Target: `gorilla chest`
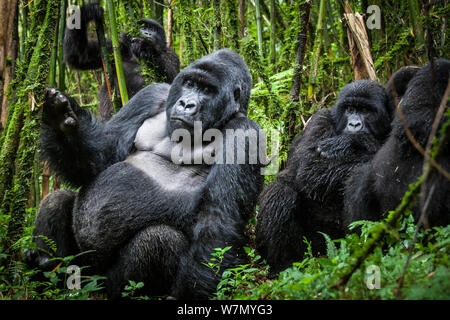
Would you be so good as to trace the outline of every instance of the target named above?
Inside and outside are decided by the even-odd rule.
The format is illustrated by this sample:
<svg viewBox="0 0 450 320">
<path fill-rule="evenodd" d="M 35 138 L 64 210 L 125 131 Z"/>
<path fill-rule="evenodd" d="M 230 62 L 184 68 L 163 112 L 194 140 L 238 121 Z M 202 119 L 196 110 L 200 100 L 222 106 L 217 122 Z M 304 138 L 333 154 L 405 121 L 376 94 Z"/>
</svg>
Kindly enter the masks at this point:
<svg viewBox="0 0 450 320">
<path fill-rule="evenodd" d="M 190 165 L 178 164 L 174 158 L 174 148 L 177 148 L 177 143 L 171 141 L 166 129 L 166 113 L 164 111 L 154 117 L 146 120 L 137 132 L 134 144 L 136 151 L 128 156 L 125 162 L 140 170 L 156 184 L 160 188 L 168 191 L 181 192 L 194 192 L 202 188 L 211 167 L 204 165 Z"/>
</svg>

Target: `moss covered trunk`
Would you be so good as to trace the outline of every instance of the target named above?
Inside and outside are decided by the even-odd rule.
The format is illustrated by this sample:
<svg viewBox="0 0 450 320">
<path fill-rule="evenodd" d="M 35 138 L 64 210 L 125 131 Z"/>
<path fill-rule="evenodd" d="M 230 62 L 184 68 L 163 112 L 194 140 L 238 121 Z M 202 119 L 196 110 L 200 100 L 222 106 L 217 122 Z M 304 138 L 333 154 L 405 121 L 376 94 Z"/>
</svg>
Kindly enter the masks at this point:
<svg viewBox="0 0 450 320">
<path fill-rule="evenodd" d="M 58 17 L 60 0 L 41 0 L 35 2 L 34 9 L 42 13 L 36 16 L 31 29 L 30 36 L 37 35 L 36 42 L 27 40 L 26 46 L 33 45 L 27 49 L 32 50 L 31 58 L 22 63 L 29 62 L 26 73 L 24 80 L 16 84 L 16 93 L 17 99 L 12 109 L 14 114 L 8 124 L 7 133 L 3 142 L 0 166 L 1 171 L 7 170 L 9 175 L 1 181 L 0 189 L 2 198 L 1 209 L 2 214 L 10 214 L 7 234 L 3 241 L 3 245 L 10 254 L 10 260 L 15 258 L 14 251 L 11 246 L 21 237 L 23 227 L 26 207 L 32 181 L 34 156 L 36 152 L 38 134 L 40 123 L 39 110 L 42 104 L 44 96 L 44 89 L 50 69 L 50 59 L 53 39 L 56 39 L 55 34 Z"/>
</svg>

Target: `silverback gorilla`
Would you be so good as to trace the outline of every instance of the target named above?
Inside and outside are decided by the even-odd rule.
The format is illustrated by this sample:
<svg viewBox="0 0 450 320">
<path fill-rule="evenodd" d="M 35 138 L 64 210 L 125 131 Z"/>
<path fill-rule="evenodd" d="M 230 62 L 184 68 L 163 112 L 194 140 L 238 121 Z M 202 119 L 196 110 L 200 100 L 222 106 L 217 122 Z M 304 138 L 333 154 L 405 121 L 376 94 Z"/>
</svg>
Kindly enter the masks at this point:
<svg viewBox="0 0 450 320">
<path fill-rule="evenodd" d="M 211 259 L 215 248 L 230 246 L 221 265 L 221 270 L 245 262 L 242 246 L 246 243 L 244 229 L 249 215 L 253 210 L 263 183 L 260 164 L 215 163 L 211 165 L 182 163 L 178 164 L 172 161 L 173 150 L 179 145 L 170 139 L 177 129 L 191 132 L 196 123 L 201 121 L 203 131 L 214 128 L 225 134 L 221 144 L 226 154 L 231 143 L 233 150 L 248 153 L 248 142 L 241 151 L 236 144 L 240 134 L 229 136 L 228 132 L 259 131 L 259 126 L 246 117 L 252 81 L 247 66 L 239 55 L 229 50 L 223 49 L 197 60 L 179 74 L 170 86 L 166 84 L 155 84 L 142 89 L 109 121 L 100 124 L 87 109 L 80 108 L 72 98 L 53 88 L 47 89 L 42 121 L 41 144 L 42 155 L 54 170 L 72 184 L 81 188 L 78 194 L 67 191 L 54 192 L 43 201 L 36 219 L 34 236 L 44 235 L 56 241 L 58 254 L 62 256 L 88 250 L 96 250 L 86 256 L 86 263 L 99 273 L 107 276 L 106 286 L 109 297 L 117 299 L 128 280 L 144 281 L 144 294 L 155 295 L 169 294 L 176 298 L 201 299 L 209 297 L 215 290 L 219 279 L 215 271 L 203 264 Z M 44 268 L 49 257 L 40 251 L 32 251 L 28 258 Z M 41 249 L 48 249 L 43 242 L 36 242 Z"/>
<path fill-rule="evenodd" d="M 372 161 L 361 165 L 349 179 L 346 184 L 345 201 L 346 212 L 345 217 L 346 224 L 356 220 L 378 220 L 386 216 L 389 210 L 394 210 L 400 203 L 410 184 L 416 182 L 422 174 L 424 158 L 416 149 L 409 140 L 399 117 L 397 115 L 393 121 L 391 134 L 386 142 L 375 155 Z M 406 123 L 412 134 L 419 144 L 425 148 L 433 122 L 442 100 L 450 79 L 450 60 L 440 59 L 409 75 L 410 81 L 400 94 L 399 107 L 404 115 Z M 427 181 L 426 198 L 428 203 L 427 210 L 427 221 L 429 226 L 442 225 L 450 224 L 450 181 L 436 170 L 433 170 Z M 450 172 L 450 143 L 445 141 L 439 155 L 435 159 L 445 171 Z M 419 219 L 420 211 L 416 205 L 414 209 L 415 220 Z M 448 111 L 441 121 L 440 126 L 448 119 Z M 450 106 L 447 99 L 447 112 Z"/>
<path fill-rule="evenodd" d="M 124 72 L 125 80 L 129 98 L 133 97 L 137 92 L 145 86 L 145 80 L 141 73 L 141 64 L 151 67 L 155 72 L 157 82 L 166 82 L 170 84 L 179 72 L 180 64 L 178 57 L 174 51 L 166 46 L 166 41 L 164 29 L 158 22 L 150 19 L 142 19 L 138 22 L 141 26 L 140 31 L 141 35 L 132 39 L 128 34 L 122 33 L 120 40 L 120 50 Z M 103 9 L 96 3 L 87 3 L 81 7 L 81 29 L 66 29 L 64 41 L 64 58 L 66 63 L 73 68 L 81 70 L 97 69 L 102 67 L 102 62 L 100 53 L 101 49 L 96 39 L 88 39 L 87 33 L 89 22 L 103 18 Z M 112 104 L 105 84 L 100 87 L 98 98 L 99 98 L 99 120 L 107 120 L 111 117 L 112 109 Z M 108 52 L 112 52 L 111 40 L 107 41 Z M 114 82 L 115 88 L 118 88 L 117 77 L 114 73 Z"/>
<path fill-rule="evenodd" d="M 304 235 L 310 241 L 315 252 L 324 252 L 324 239 L 317 231 L 325 232 L 332 237 L 341 237 L 344 232 L 341 219 L 343 208 L 343 187 L 346 179 L 356 165 L 369 161 L 386 138 L 390 130 L 392 107 L 387 90 L 375 81 L 361 80 L 346 85 L 340 93 L 337 101 L 331 109 L 321 110 L 315 114 L 303 132 L 295 138 L 290 148 L 286 167 L 264 190 L 261 195 L 256 231 L 256 246 L 262 257 L 266 259 L 271 268 L 271 277 L 302 257 L 305 247 L 302 241 Z"/>
</svg>

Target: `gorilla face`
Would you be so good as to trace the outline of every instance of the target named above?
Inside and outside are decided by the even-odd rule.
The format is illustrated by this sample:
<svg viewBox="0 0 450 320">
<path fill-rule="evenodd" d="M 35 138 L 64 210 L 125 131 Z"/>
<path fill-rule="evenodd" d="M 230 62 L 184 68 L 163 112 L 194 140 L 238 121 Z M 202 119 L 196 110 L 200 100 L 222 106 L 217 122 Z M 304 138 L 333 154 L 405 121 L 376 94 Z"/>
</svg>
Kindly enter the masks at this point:
<svg viewBox="0 0 450 320">
<path fill-rule="evenodd" d="M 176 77 L 170 90 L 166 107 L 168 131 L 169 136 L 177 129 L 185 129 L 192 133 L 195 121 L 201 121 L 203 132 L 210 128 L 219 128 L 239 111 L 246 115 L 251 85 L 251 78 L 247 67 L 239 55 L 231 51 L 224 49 L 215 52 L 193 63 Z"/>
<path fill-rule="evenodd" d="M 139 21 L 140 29 L 139 29 L 142 37 L 149 40 L 157 42 L 166 42 L 164 29 L 163 28 L 159 23 L 154 20 L 145 18 L 144 18 L 140 20 Z"/>
<path fill-rule="evenodd" d="M 151 55 L 151 52 L 159 52 L 165 48 L 166 44 L 165 32 L 162 26 L 157 22 L 151 19 L 143 19 L 139 20 L 138 24 L 140 25 L 140 36 L 132 38 L 132 43 L 131 50 L 135 57 L 145 60 L 145 55 Z"/>
<path fill-rule="evenodd" d="M 338 134 L 343 133 L 351 134 L 362 133 L 371 134 L 378 138 L 383 137 L 389 130 L 389 125 L 390 121 L 386 121 L 386 119 L 390 120 L 390 116 L 387 111 L 386 107 L 388 98 L 383 87 L 374 81 L 366 80 L 361 80 L 352 83 L 344 87 L 340 94 L 337 102 L 335 106 L 336 129 Z"/>
</svg>

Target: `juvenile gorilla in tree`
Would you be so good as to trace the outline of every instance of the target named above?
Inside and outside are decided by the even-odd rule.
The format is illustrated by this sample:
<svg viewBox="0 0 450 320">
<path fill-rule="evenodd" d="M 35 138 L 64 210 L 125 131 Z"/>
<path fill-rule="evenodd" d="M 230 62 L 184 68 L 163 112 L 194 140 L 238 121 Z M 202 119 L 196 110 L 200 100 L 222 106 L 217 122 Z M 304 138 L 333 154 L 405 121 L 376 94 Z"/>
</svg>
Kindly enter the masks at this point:
<svg viewBox="0 0 450 320">
<path fill-rule="evenodd" d="M 246 117 L 251 87 L 251 78 L 246 64 L 238 54 L 224 49 L 197 60 L 176 77 L 171 87 L 166 84 L 157 84 L 146 87 L 138 93 L 107 123 L 99 123 L 87 109 L 80 108 L 73 99 L 55 89 L 48 89 L 44 107 L 41 140 L 42 156 L 49 161 L 51 168 L 75 186 L 81 186 L 79 193 L 61 191 L 50 194 L 43 202 L 37 216 L 34 236 L 43 235 L 55 240 L 59 255 L 64 256 L 85 250 L 95 250 L 85 262 L 94 267 L 95 272 L 107 275 L 107 290 L 111 298 L 118 298 L 128 280 L 143 281 L 145 285 L 143 293 L 151 295 L 169 294 L 177 298 L 199 299 L 209 297 L 215 290 L 219 279 L 215 269 L 207 267 L 204 263 L 210 262 L 215 248 L 232 247 L 226 253 L 219 270 L 245 262 L 242 247 L 246 242 L 244 231 L 247 218 L 254 208 L 263 183 L 260 163 L 222 163 L 220 158 L 213 164 L 192 164 L 185 158 L 178 164 L 178 148 L 186 140 L 178 143 L 171 140 L 172 133 L 193 131 L 200 121 L 205 135 L 214 128 L 216 132 L 223 133 L 223 140 L 213 142 L 216 148 L 211 152 L 210 145 L 194 145 L 193 154 L 207 150 L 212 154 L 244 152 L 247 160 L 249 155 L 249 139 L 237 146 L 245 131 L 260 130 L 259 126 Z M 41 251 L 32 251 L 28 257 L 45 268 L 49 257 Z M 37 244 L 42 249 L 48 250 L 44 243 Z"/>
<path fill-rule="evenodd" d="M 417 182 L 422 173 L 424 158 L 408 139 L 405 129 L 400 118 L 397 114 L 392 123 L 392 132 L 387 141 L 376 154 L 371 162 L 362 164 L 349 179 L 346 184 L 345 201 L 345 220 L 346 224 L 356 220 L 378 220 L 386 216 L 389 210 L 394 210 L 400 203 L 410 184 Z M 422 68 L 416 73 L 411 73 L 408 86 L 404 88 L 405 92 L 400 92 L 399 107 L 404 115 L 407 126 L 418 143 L 425 149 L 433 122 L 442 100 L 450 79 L 450 60 L 440 59 Z M 426 191 L 424 197 L 426 204 L 426 214 L 429 226 L 450 224 L 450 181 L 434 168 L 426 182 Z M 439 153 L 435 159 L 444 170 L 450 172 L 450 146 L 449 142 L 450 128 L 446 128 L 446 139 Z M 414 215 L 417 222 L 424 203 L 417 203 L 421 205 L 414 207 Z M 442 118 L 439 128 L 448 120 L 449 100 L 445 100 L 448 115 Z"/>
<path fill-rule="evenodd" d="M 120 39 L 120 50 L 124 72 L 125 80 L 129 98 L 133 97 L 137 92 L 145 86 L 145 80 L 141 73 L 141 64 L 149 67 L 155 72 L 156 82 L 164 82 L 171 83 L 179 72 L 180 66 L 179 58 L 172 49 L 167 47 L 164 29 L 158 22 L 150 19 L 140 19 L 139 23 L 141 36 L 133 38 L 123 32 Z M 74 69 L 85 70 L 102 68 L 101 49 L 97 39 L 88 39 L 87 33 L 89 22 L 103 19 L 103 9 L 96 3 L 89 3 L 81 6 L 81 29 L 66 29 L 64 44 L 64 56 L 65 62 Z M 99 93 L 99 114 L 100 120 L 106 120 L 111 117 L 112 105 L 106 84 L 102 84 Z M 112 45 L 109 39 L 107 43 L 108 52 L 112 53 Z M 117 77 L 114 73 L 114 87 L 118 88 Z"/>
<path fill-rule="evenodd" d="M 305 247 L 302 239 L 304 235 L 311 242 L 314 251 L 324 252 L 324 237 L 318 233 L 323 232 L 333 237 L 339 237 L 344 234 L 341 218 L 343 207 L 343 188 L 345 180 L 357 164 L 369 161 L 384 141 L 390 129 L 392 107 L 386 89 L 376 82 L 368 80 L 361 80 L 346 85 L 340 93 L 337 101 L 331 109 L 321 110 L 315 114 L 303 132 L 295 138 L 290 148 L 286 168 L 278 174 L 277 178 L 266 187 L 260 197 L 260 207 L 256 229 L 256 247 L 271 267 L 271 274 L 274 275 L 302 257 Z"/>
</svg>

